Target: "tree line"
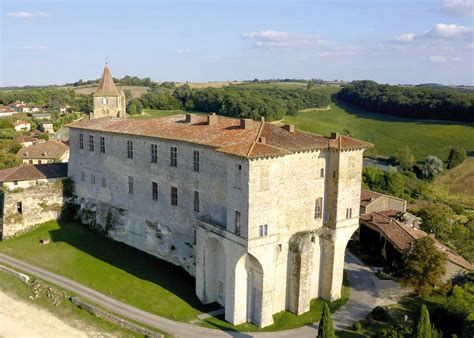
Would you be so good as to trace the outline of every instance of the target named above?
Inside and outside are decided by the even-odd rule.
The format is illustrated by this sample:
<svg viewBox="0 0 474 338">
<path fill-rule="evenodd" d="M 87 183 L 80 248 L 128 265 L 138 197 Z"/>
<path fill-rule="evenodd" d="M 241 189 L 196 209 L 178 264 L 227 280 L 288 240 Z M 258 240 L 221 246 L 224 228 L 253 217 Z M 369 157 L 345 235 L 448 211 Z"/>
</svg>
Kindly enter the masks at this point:
<svg viewBox="0 0 474 338">
<path fill-rule="evenodd" d="M 192 89 L 186 84 L 171 91 L 162 88 L 154 89 L 142 95 L 139 100 L 143 108 L 172 110 L 177 109 L 204 112 L 214 112 L 221 115 L 243 118 L 255 118 L 264 117 L 268 120 L 278 120 L 287 115 L 296 115 L 299 109 L 327 106 L 330 102 L 330 98 L 328 94 L 316 89 L 308 89 L 300 88 L 296 89 L 276 88 L 252 88 L 232 86 L 233 87 L 215 88 Z"/>
<path fill-rule="evenodd" d="M 451 120 L 467 122 L 474 122 L 474 93 L 465 92 L 454 88 L 421 86 L 409 87 L 400 86 L 384 85 L 371 81 L 355 81 L 343 87 L 337 95 L 338 99 L 358 106 L 366 110 L 403 117 L 426 119 Z"/>
</svg>

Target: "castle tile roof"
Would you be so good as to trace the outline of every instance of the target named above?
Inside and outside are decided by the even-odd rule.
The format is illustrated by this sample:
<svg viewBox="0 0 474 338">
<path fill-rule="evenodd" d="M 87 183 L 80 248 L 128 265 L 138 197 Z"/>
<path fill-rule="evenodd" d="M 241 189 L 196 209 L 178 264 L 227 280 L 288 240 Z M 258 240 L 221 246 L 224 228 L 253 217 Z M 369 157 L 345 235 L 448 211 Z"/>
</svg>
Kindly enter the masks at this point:
<svg viewBox="0 0 474 338">
<path fill-rule="evenodd" d="M 53 163 L 49 164 L 24 165 L 16 167 L 0 170 L 0 182 L 27 181 L 27 180 L 46 179 L 64 177 L 68 176 L 67 175 L 68 166 L 67 163 Z"/>
<path fill-rule="evenodd" d="M 115 118 L 106 117 L 98 119 L 77 121 L 67 126 L 72 128 L 140 136 L 154 137 L 163 139 L 180 141 L 209 146 L 214 148 L 218 151 L 247 158 L 252 158 L 278 156 L 304 151 L 328 149 L 352 150 L 370 148 L 372 144 L 345 136 L 339 136 L 335 139 L 297 130 L 289 131 L 282 127 L 261 121 L 246 120 L 246 128 L 241 128 L 241 121 L 238 119 L 220 116 L 216 116 L 216 123 L 208 124 L 208 116 L 193 116 L 193 123 L 186 122 L 186 115 L 176 115 L 154 119 L 146 120 Z"/>
<path fill-rule="evenodd" d="M 45 142 L 32 145 L 21 149 L 17 152 L 16 157 L 22 159 L 49 159 L 53 160 L 62 158 L 69 150 L 69 146 L 63 142 L 59 140 L 50 140 Z"/>
<path fill-rule="evenodd" d="M 401 251 L 409 248 L 417 239 L 428 236 L 428 234 L 422 230 L 402 223 L 393 218 L 393 215 L 397 212 L 394 210 L 387 210 L 383 212 L 374 212 L 370 214 L 365 214 L 360 216 L 361 221 L 369 224 L 378 229 L 389 241 L 393 243 L 396 248 Z M 436 239 L 435 240 L 435 245 L 438 251 L 446 253 L 448 260 L 457 265 L 469 270 L 473 269 L 474 267 L 471 263 L 443 244 Z"/>
<path fill-rule="evenodd" d="M 94 94 L 94 96 L 119 96 L 121 95 L 114 83 L 109 67 L 105 67 L 103 73 L 102 77 L 99 83 L 99 86 L 97 90 Z"/>
</svg>

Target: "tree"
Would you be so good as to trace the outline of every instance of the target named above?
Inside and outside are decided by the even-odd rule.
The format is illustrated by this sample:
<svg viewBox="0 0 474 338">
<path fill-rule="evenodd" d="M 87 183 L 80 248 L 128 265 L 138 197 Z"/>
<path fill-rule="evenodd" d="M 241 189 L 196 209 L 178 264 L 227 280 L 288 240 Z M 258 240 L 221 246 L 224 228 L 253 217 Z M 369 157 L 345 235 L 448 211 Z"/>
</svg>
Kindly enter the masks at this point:
<svg viewBox="0 0 474 338">
<path fill-rule="evenodd" d="M 395 155 L 395 159 L 396 163 L 401 171 L 411 171 L 416 161 L 415 157 L 408 146 L 407 146 L 402 150 L 397 151 Z"/>
<path fill-rule="evenodd" d="M 402 197 L 404 192 L 404 176 L 399 172 L 395 169 L 394 170 L 393 168 L 386 173 L 385 172 L 386 191 L 392 195 L 399 197 Z"/>
<path fill-rule="evenodd" d="M 127 103 L 131 101 L 133 97 L 133 95 L 130 89 L 125 89 L 124 92 L 125 98 Z"/>
<path fill-rule="evenodd" d="M 435 203 L 437 204 L 432 204 L 420 210 L 418 214 L 422 221 L 421 228 L 426 232 L 435 234 L 438 237 L 442 239 L 446 239 L 453 229 L 453 225 L 452 218 L 454 217 L 454 213 L 451 207 L 445 204 L 439 203 Z"/>
<path fill-rule="evenodd" d="M 444 165 L 442 161 L 438 158 L 436 156 L 428 155 L 423 162 L 421 170 L 422 170 L 422 175 L 424 179 L 431 181 L 439 174 L 444 171 Z"/>
<path fill-rule="evenodd" d="M 445 272 L 446 254 L 437 250 L 435 246 L 435 242 L 433 238 L 427 236 L 416 240 L 412 246 L 404 251 L 402 257 L 402 267 L 400 272 L 402 284 L 413 287 L 416 293 L 423 297 L 430 295 L 434 288 L 442 285 L 443 283 L 442 278 Z"/>
<path fill-rule="evenodd" d="M 426 305 L 422 305 L 421 309 L 420 307 L 420 312 L 419 317 L 415 323 L 415 324 L 413 331 L 413 338 L 431 338 L 432 336 L 430 319 L 428 310 L 427 309 Z"/>
<path fill-rule="evenodd" d="M 128 113 L 131 115 L 136 115 L 137 113 L 137 108 L 134 104 L 130 104 L 128 108 Z"/>
<path fill-rule="evenodd" d="M 318 334 L 317 338 L 335 338 L 336 336 L 334 332 L 331 316 L 329 307 L 328 307 L 327 303 L 325 303 L 323 309 L 323 311 L 321 319 L 319 323 Z"/>
<path fill-rule="evenodd" d="M 460 147 L 453 147 L 450 151 L 447 162 L 447 169 L 451 169 L 462 163 L 465 160 L 466 156 L 466 151 L 464 148 Z"/>
</svg>

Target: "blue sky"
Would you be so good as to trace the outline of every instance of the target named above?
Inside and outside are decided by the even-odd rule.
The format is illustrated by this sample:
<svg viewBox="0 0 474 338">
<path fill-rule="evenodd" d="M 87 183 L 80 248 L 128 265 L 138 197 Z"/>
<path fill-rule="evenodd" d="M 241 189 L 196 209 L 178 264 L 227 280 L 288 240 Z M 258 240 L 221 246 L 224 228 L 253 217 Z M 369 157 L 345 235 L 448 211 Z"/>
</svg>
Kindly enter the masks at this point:
<svg viewBox="0 0 474 338">
<path fill-rule="evenodd" d="M 386 0 L 278 1 L 229 1 L 225 0 L 201 1 L 87 0 L 81 1 L 33 0 L 1 0 L 1 67 L 0 86 L 54 84 L 99 78 L 107 57 L 114 77 L 121 77 L 126 74 L 143 77 L 148 76 L 157 81 L 192 81 L 196 82 L 274 78 L 314 78 L 351 80 L 370 79 L 384 83 L 415 83 L 474 84 L 473 0 L 420 0 L 392 1 Z"/>
</svg>

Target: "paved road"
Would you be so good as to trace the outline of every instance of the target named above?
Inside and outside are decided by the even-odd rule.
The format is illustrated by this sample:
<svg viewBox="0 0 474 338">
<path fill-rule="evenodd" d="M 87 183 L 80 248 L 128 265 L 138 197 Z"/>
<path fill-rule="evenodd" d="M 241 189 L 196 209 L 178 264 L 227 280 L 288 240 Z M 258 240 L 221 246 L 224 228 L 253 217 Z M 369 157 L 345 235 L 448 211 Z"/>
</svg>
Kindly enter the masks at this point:
<svg viewBox="0 0 474 338">
<path fill-rule="evenodd" d="M 1 253 L 0 260 L 11 266 L 36 276 L 44 280 L 74 292 L 78 295 L 99 305 L 110 311 L 114 312 L 130 319 L 135 320 L 177 336 L 185 338 L 192 337 L 285 337 L 290 338 L 299 337 L 303 338 L 315 337 L 317 333 L 317 325 L 313 325 L 291 330 L 267 333 L 244 333 L 209 329 L 195 325 L 170 320 L 147 312 L 126 304 L 64 277 L 50 272 Z M 392 281 L 381 281 L 361 262 L 348 252 L 345 266 L 352 289 L 351 297 L 347 304 L 333 315 L 333 321 L 335 328 L 341 329 L 352 325 L 355 321 L 363 319 L 375 306 L 395 303 L 406 290 L 399 289 L 398 285 Z"/>
</svg>

